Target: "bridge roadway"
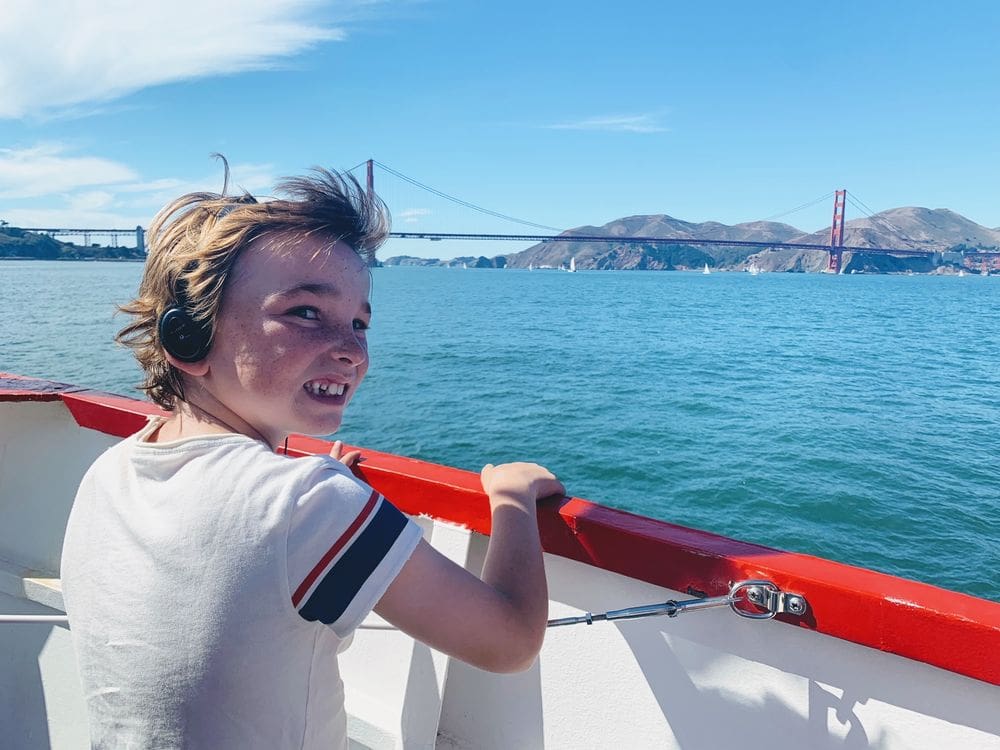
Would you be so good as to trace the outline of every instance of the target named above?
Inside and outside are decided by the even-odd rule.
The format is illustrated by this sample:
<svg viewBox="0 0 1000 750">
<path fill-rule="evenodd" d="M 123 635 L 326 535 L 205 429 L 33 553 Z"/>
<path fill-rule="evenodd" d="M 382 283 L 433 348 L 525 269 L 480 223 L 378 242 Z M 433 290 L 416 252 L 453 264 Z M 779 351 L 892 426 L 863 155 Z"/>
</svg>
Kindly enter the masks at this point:
<svg viewBox="0 0 1000 750">
<path fill-rule="evenodd" d="M 829 252 L 833 249 L 842 252 L 850 252 L 921 257 L 929 257 L 940 251 L 897 248 L 875 248 L 846 245 L 834 248 L 827 244 L 822 244 L 752 241 L 698 239 L 671 237 L 578 235 L 462 234 L 461 233 L 391 232 L 389 237 L 403 239 L 425 239 L 434 241 L 447 240 L 499 240 L 537 242 L 624 242 L 633 243 L 707 245 L 746 247 L 803 249 Z"/>
<path fill-rule="evenodd" d="M 42 228 L 20 227 L 10 227 L 30 232 L 53 235 L 82 235 L 86 234 L 91 235 L 118 235 L 135 234 L 140 227 L 135 227 L 128 229 L 100 228 L 81 229 L 71 228 Z"/>
<path fill-rule="evenodd" d="M 85 245 L 89 245 L 92 235 L 111 237 L 113 243 L 117 248 L 119 236 L 134 236 L 137 248 L 145 250 L 145 230 L 141 225 L 131 229 L 101 228 L 45 228 L 17 227 L 21 230 L 51 236 L 77 236 L 82 237 Z"/>
<path fill-rule="evenodd" d="M 422 232 L 390 232 L 390 237 L 400 239 L 422 239 L 434 241 L 449 240 L 497 240 L 535 242 L 599 242 L 610 243 L 621 242 L 655 244 L 713 245 L 717 246 L 800 249 L 829 252 L 833 249 L 842 252 L 849 252 L 920 257 L 929 257 L 938 251 L 907 248 L 876 248 L 844 245 L 835 249 L 827 244 L 702 239 L 674 237 L 584 235 L 563 234 L 555 235 L 529 234 L 490 234 Z M 126 229 L 30 228 L 24 227 L 23 231 L 65 236 L 70 235 L 88 237 L 92 235 L 113 236 L 135 234 L 140 228 Z"/>
</svg>

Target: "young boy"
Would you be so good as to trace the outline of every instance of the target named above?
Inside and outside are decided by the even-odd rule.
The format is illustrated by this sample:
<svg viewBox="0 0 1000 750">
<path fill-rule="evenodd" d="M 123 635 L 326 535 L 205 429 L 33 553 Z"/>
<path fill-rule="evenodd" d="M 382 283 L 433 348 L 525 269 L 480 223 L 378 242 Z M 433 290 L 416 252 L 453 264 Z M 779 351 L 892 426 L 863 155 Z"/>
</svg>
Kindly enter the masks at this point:
<svg viewBox="0 0 1000 750">
<path fill-rule="evenodd" d="M 280 187 L 285 198 L 266 202 L 208 194 L 185 195 L 160 212 L 149 232 L 146 268 L 137 299 L 122 309 L 135 317 L 118 338 L 133 350 L 145 373 L 144 391 L 170 413 L 104 453 L 86 473 L 69 519 L 62 560 L 63 587 L 96 747 L 306 748 L 346 747 L 346 719 L 336 654 L 343 641 L 373 608 L 391 623 L 429 645 L 484 669 L 501 672 L 527 669 L 540 649 L 546 623 L 547 595 L 534 506 L 538 498 L 564 492 L 553 474 L 535 464 L 486 465 L 480 477 L 491 504 L 493 530 L 481 581 L 422 542 L 420 529 L 345 467 L 337 443 L 330 457 L 287 458 L 275 451 L 289 433 L 332 434 L 368 368 L 366 333 L 372 313 L 369 298 L 370 275 L 362 253 L 373 252 L 388 233 L 384 206 L 352 180 L 318 169 L 312 177 L 287 180 Z"/>
</svg>

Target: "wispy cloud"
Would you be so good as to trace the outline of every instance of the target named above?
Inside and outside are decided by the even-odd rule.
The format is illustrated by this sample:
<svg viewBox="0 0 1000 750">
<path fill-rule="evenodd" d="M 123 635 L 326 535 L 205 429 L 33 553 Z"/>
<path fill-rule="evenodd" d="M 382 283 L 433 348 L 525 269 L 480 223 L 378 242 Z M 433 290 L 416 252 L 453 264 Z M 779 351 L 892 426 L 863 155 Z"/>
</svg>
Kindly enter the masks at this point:
<svg viewBox="0 0 1000 750">
<path fill-rule="evenodd" d="M 61 206 L 53 208 L 29 207 L 5 209 L 0 214 L 0 218 L 13 226 L 37 228 L 87 228 L 110 229 L 128 229 L 139 225 L 148 227 L 151 216 L 139 213 L 132 214 L 115 210 L 94 210 L 76 209 Z"/>
<path fill-rule="evenodd" d="M 590 117 L 579 120 L 554 124 L 546 126 L 548 129 L 643 133 L 667 132 L 667 128 L 659 124 L 657 116 L 650 114 L 640 114 L 638 115 L 622 115 Z"/>
<path fill-rule="evenodd" d="M 181 179 L 167 177 L 129 183 L 116 187 L 117 192 L 121 194 L 123 205 L 152 206 L 158 208 L 183 194 L 195 192 L 220 192 L 223 187 L 223 167 L 219 165 L 208 169 L 204 175 L 195 179 Z M 267 198 L 278 177 L 272 164 L 235 163 L 230 165 L 231 176 L 227 194 L 231 195 L 246 191 L 258 198 Z"/>
<path fill-rule="evenodd" d="M 222 166 L 208 163 L 203 176 L 195 179 L 168 177 L 145 179 L 128 165 L 101 157 L 75 153 L 73 148 L 63 143 L 48 142 L 25 147 L 0 149 L 0 198 L 5 200 L 2 219 L 16 226 L 47 226 L 124 227 L 147 224 L 160 208 L 181 194 L 200 191 L 219 192 L 222 188 Z M 231 194 L 243 189 L 265 198 L 277 179 L 271 164 L 231 164 Z"/>
<path fill-rule="evenodd" d="M 102 186 L 135 180 L 138 176 L 125 165 L 106 159 L 90 156 L 77 156 L 67 153 L 67 147 L 58 143 L 43 143 L 32 147 L 0 149 L 0 198 L 28 198 L 63 193 L 85 187 Z"/>
<path fill-rule="evenodd" d="M 421 218 L 429 215 L 432 213 L 429 209 L 423 208 L 407 208 L 395 214 L 396 218 L 402 219 L 404 223 L 415 223 L 419 222 Z"/>
<path fill-rule="evenodd" d="M 79 193 L 69 197 L 68 202 L 70 208 L 74 211 L 102 211 L 107 209 L 113 205 L 115 197 L 113 193 L 103 190 L 98 191 L 87 191 Z"/>
<path fill-rule="evenodd" d="M 139 2 L 130 0 L 4 0 L 0 20 L 0 119 L 79 111 L 152 85 L 268 68 L 319 43 L 344 39 L 345 30 L 318 21 L 316 0 L 242 0 L 237 6 L 229 0 L 183 0 Z M 346 19 L 369 3 L 365 0 L 346 0 L 336 10 Z"/>
</svg>

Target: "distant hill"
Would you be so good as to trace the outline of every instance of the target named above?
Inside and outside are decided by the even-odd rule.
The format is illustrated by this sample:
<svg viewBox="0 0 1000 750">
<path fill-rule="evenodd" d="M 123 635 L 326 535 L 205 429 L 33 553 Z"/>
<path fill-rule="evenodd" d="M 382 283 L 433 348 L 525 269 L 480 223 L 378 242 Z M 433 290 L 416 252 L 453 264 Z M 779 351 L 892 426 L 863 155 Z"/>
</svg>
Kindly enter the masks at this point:
<svg viewBox="0 0 1000 750">
<path fill-rule="evenodd" d="M 845 221 L 844 244 L 849 246 L 868 247 L 894 247 L 932 250 L 942 252 L 958 247 L 983 250 L 994 250 L 1000 247 L 1000 229 L 990 229 L 968 219 L 948 209 L 930 209 L 919 207 L 902 207 L 881 212 L 870 217 Z M 830 238 L 830 228 L 809 234 L 804 234 L 791 241 L 797 242 L 827 244 Z"/>
<path fill-rule="evenodd" d="M 521 268 L 548 266 L 557 267 L 568 265 L 570 258 L 575 257 L 577 269 L 622 268 L 642 268 L 659 269 L 680 268 L 736 262 L 747 256 L 752 249 L 734 252 L 727 248 L 697 247 L 683 244 L 683 239 L 710 239 L 744 241 L 768 241 L 783 242 L 801 234 L 801 230 L 786 224 L 760 221 L 734 225 L 727 225 L 716 222 L 691 223 L 665 215 L 638 215 L 615 220 L 600 227 L 582 226 L 563 232 L 560 236 L 585 235 L 615 237 L 638 236 L 679 238 L 677 245 L 665 246 L 647 245 L 625 242 L 575 242 L 565 241 L 540 243 L 518 253 L 506 256 L 508 267 Z"/>
<path fill-rule="evenodd" d="M 437 266 L 442 265 L 442 261 L 435 259 L 422 258 L 413 256 L 395 256 L 382 261 L 380 265 L 387 266 Z"/>
<path fill-rule="evenodd" d="M 826 269 L 827 257 L 824 253 L 806 250 L 684 245 L 683 239 L 712 239 L 765 242 L 791 242 L 825 245 L 830 241 L 830 228 L 807 234 L 787 224 L 761 221 L 730 225 L 713 222 L 691 223 L 665 215 L 623 217 L 599 227 L 583 226 L 565 232 L 560 236 L 593 235 L 613 237 L 640 236 L 677 237 L 678 245 L 663 245 L 628 242 L 543 242 L 506 257 L 507 265 L 514 268 L 566 266 L 575 257 L 577 269 L 689 269 L 707 266 L 731 270 L 743 270 L 754 265 L 765 271 L 819 272 Z M 948 209 L 902 207 L 846 222 L 844 245 L 861 247 L 894 247 L 938 252 L 957 251 L 994 250 L 1000 247 L 1000 230 L 986 228 Z M 922 258 L 900 259 L 887 256 L 868 256 L 852 258 L 849 253 L 845 260 L 854 270 L 870 272 L 930 272 L 935 266 Z"/>
<path fill-rule="evenodd" d="M 58 259 L 61 255 L 64 243 L 59 242 L 48 236 L 27 232 L 21 229 L 6 227 L 0 227 L 0 257 L 17 257 L 43 259 Z"/>
<path fill-rule="evenodd" d="M 47 235 L 30 232 L 14 227 L 0 226 L 0 258 L 19 258 L 44 260 L 139 260 L 145 257 L 143 253 L 132 247 L 110 247 L 97 245 L 83 246 L 58 241 Z"/>
<path fill-rule="evenodd" d="M 404 255 L 391 257 L 381 262 L 382 266 L 390 267 L 395 266 L 446 267 L 487 268 L 504 268 L 506 263 L 506 256 L 501 255 L 490 258 L 483 256 L 463 256 L 448 260 L 441 260 L 434 258 L 422 258 Z"/>
</svg>

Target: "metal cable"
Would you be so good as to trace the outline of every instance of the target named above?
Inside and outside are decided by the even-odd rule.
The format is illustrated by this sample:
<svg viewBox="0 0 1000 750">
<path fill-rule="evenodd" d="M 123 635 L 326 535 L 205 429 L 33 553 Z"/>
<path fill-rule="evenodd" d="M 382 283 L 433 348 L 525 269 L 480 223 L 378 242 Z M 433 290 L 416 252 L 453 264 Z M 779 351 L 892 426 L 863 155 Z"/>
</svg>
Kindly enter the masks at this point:
<svg viewBox="0 0 1000 750">
<path fill-rule="evenodd" d="M 897 227 L 887 220 L 878 216 L 862 201 L 858 198 L 854 198 L 852 194 L 848 193 L 847 200 L 856 208 L 866 215 L 872 223 L 877 225 L 907 244 L 915 245 L 914 241 L 904 235 Z"/>
<path fill-rule="evenodd" d="M 761 221 L 772 221 L 776 219 L 810 207 L 828 199 L 834 195 L 834 191 L 830 191 L 830 192 L 814 200 L 784 212 L 761 219 Z"/>
<path fill-rule="evenodd" d="M 557 233 L 563 231 L 557 228 L 517 218 L 488 209 L 450 195 L 424 184 L 399 172 L 376 160 L 373 160 L 375 164 L 387 172 L 417 187 L 457 204 L 491 216 L 523 225 L 552 231 Z"/>
</svg>

